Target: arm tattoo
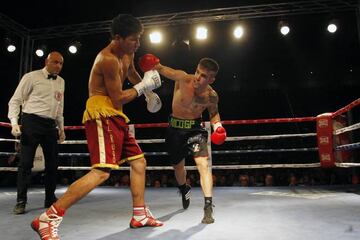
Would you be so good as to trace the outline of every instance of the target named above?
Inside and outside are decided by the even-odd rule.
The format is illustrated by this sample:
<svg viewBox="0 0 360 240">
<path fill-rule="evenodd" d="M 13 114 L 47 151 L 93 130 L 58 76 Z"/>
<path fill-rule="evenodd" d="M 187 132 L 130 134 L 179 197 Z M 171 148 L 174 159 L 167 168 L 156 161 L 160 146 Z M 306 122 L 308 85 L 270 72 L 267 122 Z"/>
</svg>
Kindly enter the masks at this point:
<svg viewBox="0 0 360 240">
<path fill-rule="evenodd" d="M 215 91 L 211 91 L 209 95 L 209 101 L 211 104 L 215 104 L 217 105 L 218 100 L 218 96 L 216 92 Z"/>
<path fill-rule="evenodd" d="M 210 117 L 210 119 L 216 115 L 217 113 L 218 115 L 218 96 L 216 92 L 215 91 L 211 91 L 209 98 L 209 104 L 210 102 L 208 109 Z"/>
</svg>

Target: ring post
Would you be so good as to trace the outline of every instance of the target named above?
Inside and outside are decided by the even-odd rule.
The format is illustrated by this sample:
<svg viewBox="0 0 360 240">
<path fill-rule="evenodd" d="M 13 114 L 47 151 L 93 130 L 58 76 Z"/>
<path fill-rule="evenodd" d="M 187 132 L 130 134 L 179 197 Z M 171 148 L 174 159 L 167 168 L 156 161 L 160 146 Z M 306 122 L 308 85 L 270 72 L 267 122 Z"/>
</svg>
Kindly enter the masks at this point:
<svg viewBox="0 0 360 240">
<path fill-rule="evenodd" d="M 334 167 L 335 167 L 335 160 L 333 146 L 333 133 L 332 114 L 330 113 L 323 113 L 325 114 L 321 114 L 316 117 L 317 138 L 318 150 L 320 159 L 321 167 L 327 168 Z"/>
</svg>

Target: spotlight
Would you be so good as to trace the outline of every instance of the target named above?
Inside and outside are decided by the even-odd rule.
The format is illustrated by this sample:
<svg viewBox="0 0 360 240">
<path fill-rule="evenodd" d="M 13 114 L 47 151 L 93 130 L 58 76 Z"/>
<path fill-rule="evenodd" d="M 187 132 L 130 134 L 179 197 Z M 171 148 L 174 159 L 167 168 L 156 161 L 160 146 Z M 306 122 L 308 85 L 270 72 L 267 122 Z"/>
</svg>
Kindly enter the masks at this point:
<svg viewBox="0 0 360 240">
<path fill-rule="evenodd" d="M 35 51 L 35 53 L 38 57 L 42 57 L 44 56 L 46 51 L 46 47 L 44 45 L 40 45 Z"/>
<path fill-rule="evenodd" d="M 280 30 L 281 34 L 285 35 L 284 36 L 288 34 L 290 32 L 290 28 L 287 26 L 282 26 Z"/>
<path fill-rule="evenodd" d="M 197 28 L 196 31 L 196 38 L 200 40 L 203 40 L 207 38 L 207 33 L 208 29 L 205 27 L 201 26 Z"/>
<path fill-rule="evenodd" d="M 5 42 L 7 51 L 12 53 L 13 52 L 16 50 L 16 47 L 13 41 L 9 38 L 5 38 Z"/>
<path fill-rule="evenodd" d="M 327 27 L 327 31 L 331 33 L 335 33 L 337 30 L 337 25 L 334 23 L 329 23 Z"/>
<path fill-rule="evenodd" d="M 288 24 L 289 23 L 283 22 L 285 21 L 280 21 L 279 24 L 280 33 L 285 36 L 290 32 L 290 28 Z"/>
<path fill-rule="evenodd" d="M 242 26 L 239 26 L 235 27 L 235 28 L 233 32 L 234 36 L 236 39 L 240 39 L 243 35 L 244 34 L 244 30 Z"/>
<path fill-rule="evenodd" d="M 149 34 L 150 42 L 156 44 L 161 43 L 162 39 L 162 35 L 159 31 L 155 31 L 153 32 L 152 32 Z"/>
<path fill-rule="evenodd" d="M 71 43 L 68 48 L 68 51 L 72 54 L 76 54 L 79 49 L 80 49 L 81 45 L 81 43 L 77 41 L 76 41 L 72 43 Z"/>
<path fill-rule="evenodd" d="M 16 46 L 12 44 L 11 44 L 7 46 L 7 51 L 10 52 L 14 52 L 16 50 Z"/>
<path fill-rule="evenodd" d="M 330 18 L 327 26 L 327 31 L 332 34 L 336 32 L 338 28 L 339 24 L 339 20 L 335 18 Z"/>
</svg>

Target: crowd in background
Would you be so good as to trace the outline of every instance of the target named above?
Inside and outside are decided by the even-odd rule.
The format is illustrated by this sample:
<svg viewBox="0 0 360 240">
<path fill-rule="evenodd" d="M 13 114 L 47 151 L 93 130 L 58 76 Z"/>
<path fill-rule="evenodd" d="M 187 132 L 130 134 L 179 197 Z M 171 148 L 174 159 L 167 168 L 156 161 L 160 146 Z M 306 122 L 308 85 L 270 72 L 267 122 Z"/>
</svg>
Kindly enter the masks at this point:
<svg viewBox="0 0 360 240">
<path fill-rule="evenodd" d="M 244 187 L 283 186 L 309 186 L 332 185 L 358 185 L 360 176 L 358 169 L 354 168 L 342 168 L 324 169 L 320 168 L 298 169 L 290 169 L 282 168 L 280 169 L 252 169 L 246 170 L 242 169 L 232 170 L 213 170 L 213 183 L 214 187 L 229 187 L 233 186 Z M 146 187 L 153 187 L 157 188 L 170 187 L 176 187 L 176 181 L 172 170 L 148 170 L 146 177 Z M 126 170 L 120 171 L 113 171 L 110 178 L 102 185 L 106 186 L 123 187 L 128 187 L 130 183 L 130 173 Z M 65 186 L 70 184 L 85 174 L 87 170 L 69 170 L 67 171 L 59 171 L 58 183 Z M 16 172 L 2 172 L 0 179 L 0 186 L 5 187 L 12 187 L 16 186 Z M 187 176 L 187 183 L 194 187 L 200 187 L 199 173 L 195 170 L 189 170 Z M 35 172 L 32 177 L 33 185 L 42 185 L 44 180 L 44 176 L 43 172 Z"/>
<path fill-rule="evenodd" d="M 330 169 L 326 170 L 317 168 L 312 169 L 254 169 L 245 171 L 243 170 L 213 170 L 213 183 L 214 187 L 238 186 L 243 187 L 281 186 L 304 186 L 327 185 L 336 185 L 359 184 L 359 174 L 353 169 Z M 147 187 L 175 187 L 176 183 L 175 179 L 171 171 L 148 171 L 147 175 L 146 184 Z M 127 171 L 120 171 L 118 172 L 114 172 L 111 178 L 106 184 L 108 185 L 121 187 L 128 186 L 130 179 Z M 194 187 L 200 187 L 200 182 L 198 171 L 188 171 L 187 179 L 187 183 Z"/>
</svg>

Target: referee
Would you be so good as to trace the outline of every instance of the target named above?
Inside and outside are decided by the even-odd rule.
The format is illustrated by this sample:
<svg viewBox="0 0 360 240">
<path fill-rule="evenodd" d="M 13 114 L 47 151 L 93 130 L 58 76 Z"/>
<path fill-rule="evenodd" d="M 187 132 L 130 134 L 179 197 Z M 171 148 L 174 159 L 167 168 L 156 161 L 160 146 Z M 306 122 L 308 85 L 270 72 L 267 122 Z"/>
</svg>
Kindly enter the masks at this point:
<svg viewBox="0 0 360 240">
<path fill-rule="evenodd" d="M 12 128 L 11 133 L 16 137 L 20 137 L 20 160 L 18 168 L 17 183 L 17 202 L 13 212 L 16 214 L 24 214 L 27 201 L 27 190 L 31 182 L 31 170 L 33 166 L 34 158 L 37 147 L 40 144 L 43 150 L 45 161 L 45 196 L 44 207 L 48 208 L 57 200 L 55 193 L 57 178 L 58 156 L 58 139 L 60 143 L 65 140 L 63 110 L 64 102 L 64 93 L 65 83 L 63 78 L 58 75 L 62 69 L 64 61 L 63 56 L 58 52 L 51 52 L 46 59 L 44 68 L 27 73 L 23 76 L 12 97 L 9 102 L 9 107 L 8 118 L 10 119 Z M 19 115 L 21 115 L 21 127 L 18 122 Z"/>
</svg>

